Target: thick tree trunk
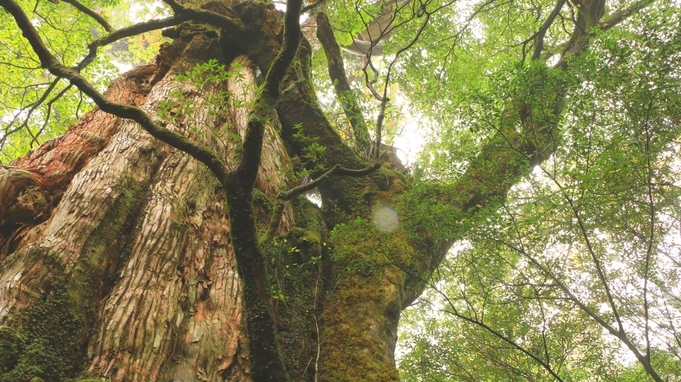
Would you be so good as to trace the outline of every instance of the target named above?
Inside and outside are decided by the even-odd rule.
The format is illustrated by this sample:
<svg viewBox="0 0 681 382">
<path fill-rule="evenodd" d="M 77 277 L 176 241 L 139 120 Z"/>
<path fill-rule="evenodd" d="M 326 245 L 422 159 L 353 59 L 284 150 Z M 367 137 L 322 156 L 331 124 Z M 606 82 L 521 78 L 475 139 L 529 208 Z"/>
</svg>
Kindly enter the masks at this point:
<svg viewBox="0 0 681 382">
<path fill-rule="evenodd" d="M 250 380 L 247 338 L 242 322 L 241 286 L 230 241 L 230 225 L 226 212 L 224 190 L 207 168 L 189 156 L 154 139 L 135 123 L 94 110 L 64 134 L 0 170 L 0 262 L 0 374 L 3 380 L 57 380 L 76 377 L 103 377 L 118 381 L 191 380 Z M 294 380 L 347 381 L 364 380 L 381 381 L 398 380 L 393 357 L 404 276 L 383 259 L 378 262 L 359 260 L 374 250 L 372 237 L 354 238 L 353 230 L 343 233 L 357 242 L 349 249 L 342 234 L 333 242 L 326 231 L 331 221 L 344 222 L 354 209 L 367 218 L 379 190 L 370 185 L 360 206 L 324 217 L 320 209 L 301 196 L 287 202 L 281 217 L 275 217 L 276 237 L 267 243 L 279 337 L 289 373 Z M 168 127 L 214 150 L 228 163 L 236 163 L 235 155 L 246 130 L 248 101 L 254 99 L 255 67 L 246 57 L 236 58 L 235 72 L 226 83 L 209 84 L 199 88 L 174 76 L 211 59 L 224 64 L 235 57 L 223 53 L 211 33 L 191 33 L 164 48 L 154 63 L 126 73 L 112 84 L 105 97 L 114 102 L 137 105 L 156 118 L 165 119 Z M 289 158 L 277 131 L 278 121 L 275 115 L 267 129 L 254 200 L 257 223 L 264 233 L 269 226 L 276 194 L 291 187 Z M 306 118 L 310 105 L 285 110 L 291 102 L 307 103 L 294 94 L 283 98 L 284 131 L 308 118 L 307 124 L 328 123 L 317 108 Z M 252 55 L 264 68 L 272 58 L 271 51 Z M 348 181 L 349 189 L 356 189 L 363 181 Z M 345 160 L 348 165 L 365 165 L 359 159 Z M 330 150 L 344 150 L 327 141 Z M 345 257 L 334 255 L 334 245 Z"/>
<path fill-rule="evenodd" d="M 29 364 L 49 371 L 38 375 L 47 381 L 81 374 L 120 380 L 249 380 L 248 357 L 241 325 L 240 283 L 237 276 L 222 188 L 206 167 L 182 152 L 170 148 L 148 135 L 135 122 L 120 120 L 95 109 L 61 137 L 47 143 L 25 157 L 0 169 L 2 205 L 2 265 L 0 273 L 0 319 L 3 325 L 2 377 L 23 380 L 31 375 Z M 192 105 L 188 110 L 171 110 L 173 127 L 220 153 L 227 160 L 234 160 L 235 135 L 243 135 L 246 123 L 246 110 L 227 106 L 217 110 L 211 97 L 228 92 L 243 105 L 252 100 L 255 81 L 252 64 L 240 57 L 238 74 L 226 83 L 200 89 L 185 81 L 175 81 L 175 75 L 204 60 L 224 58 L 207 55 L 215 41 L 198 34 L 191 42 L 167 48 L 154 64 L 135 69 L 115 82 L 106 94 L 108 100 L 137 105 L 154 115 L 173 97 Z M 288 160 L 275 130 L 270 125 L 257 187 L 271 199 L 284 183 Z M 26 325 L 27 321 L 48 330 L 33 330 Z M 64 365 L 63 357 L 73 364 Z"/>
<path fill-rule="evenodd" d="M 317 103 L 309 72 L 310 46 L 303 40 L 266 129 L 253 203 L 261 242 L 248 247 L 265 256 L 267 270 L 258 262 L 249 270 L 268 274 L 273 289 L 245 295 L 273 295 L 272 301 L 244 302 L 234 254 L 244 247 L 230 242 L 244 227 L 230 224 L 226 210 L 240 203 L 203 164 L 153 138 L 131 120 L 121 120 L 93 110 L 66 133 L 0 171 L 0 380 L 25 380 L 37 377 L 50 381 L 73 377 L 103 377 L 118 381 L 177 380 L 250 381 L 250 358 L 258 352 L 242 324 L 242 314 L 254 323 L 265 316 L 248 316 L 255 302 L 264 304 L 258 312 L 274 310 L 276 328 L 264 328 L 262 339 L 277 331 L 271 350 L 281 347 L 287 374 L 295 381 L 398 381 L 394 355 L 400 311 L 423 291 L 424 282 L 474 213 L 500 199 L 529 163 L 528 158 L 544 153 L 515 131 L 517 117 L 510 116 L 502 128 L 515 143 L 492 141 L 457 184 L 410 186 L 399 170 L 386 165 L 365 176 L 335 176 L 317 184 L 324 203 L 321 209 L 300 195 L 282 202 L 276 195 L 301 183 L 292 170 L 306 167 L 317 180 L 330 168 L 361 169 L 369 166 L 335 132 Z M 228 30 L 197 29 L 196 24 L 178 28 L 176 41 L 164 47 L 154 63 L 134 70 L 115 82 L 105 96 L 111 101 L 138 105 L 161 124 L 214 151 L 232 171 L 239 162 L 257 71 L 267 73 L 281 45 L 281 14 L 260 3 L 244 3 L 231 9 L 217 1 L 204 7 L 240 20 Z M 228 80 L 212 81 L 201 87 L 175 76 L 210 60 L 233 68 Z M 209 75 L 195 74 L 194 82 Z M 259 360 L 266 365 L 278 360 Z"/>
</svg>

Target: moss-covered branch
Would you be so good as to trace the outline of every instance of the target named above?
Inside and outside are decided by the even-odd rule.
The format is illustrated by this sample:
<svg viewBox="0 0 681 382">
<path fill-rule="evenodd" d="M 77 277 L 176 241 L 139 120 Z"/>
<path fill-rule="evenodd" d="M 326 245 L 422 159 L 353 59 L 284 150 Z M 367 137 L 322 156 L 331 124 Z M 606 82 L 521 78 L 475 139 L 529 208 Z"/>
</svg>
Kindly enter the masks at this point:
<svg viewBox="0 0 681 382">
<path fill-rule="evenodd" d="M 506 109 L 497 122 L 496 131 L 487 141 L 478 154 L 470 163 L 464 175 L 452 184 L 426 184 L 414 189 L 405 208 L 415 218 L 408 224 L 413 224 L 416 234 L 413 239 L 414 245 L 423 252 L 423 258 L 416 262 L 419 272 L 413 283 L 418 284 L 434 270 L 452 243 L 460 238 L 462 226 L 482 209 L 494 209 L 502 202 L 511 187 L 535 165 L 549 158 L 561 144 L 561 133 L 558 128 L 570 79 L 567 63 L 570 55 L 577 55 L 586 50 L 604 12 L 602 0 L 582 5 L 571 39 L 566 43 L 562 56 L 552 68 L 532 59 L 532 66 L 526 70 L 520 83 L 528 90 L 525 96 L 510 100 Z M 425 233 L 422 219 L 435 219 L 440 222 Z M 419 294 L 421 287 L 408 288 Z M 540 93 L 543 99 L 535 98 Z"/>
<path fill-rule="evenodd" d="M 368 156 L 369 150 L 371 143 L 369 137 L 368 129 L 360 108 L 346 75 L 340 48 L 334 36 L 333 30 L 328 18 L 325 13 L 321 12 L 317 16 L 317 36 L 324 50 L 328 64 L 328 72 L 335 89 L 336 97 L 341 104 L 347 118 L 351 124 L 354 136 L 355 144 L 357 151 Z"/>
</svg>

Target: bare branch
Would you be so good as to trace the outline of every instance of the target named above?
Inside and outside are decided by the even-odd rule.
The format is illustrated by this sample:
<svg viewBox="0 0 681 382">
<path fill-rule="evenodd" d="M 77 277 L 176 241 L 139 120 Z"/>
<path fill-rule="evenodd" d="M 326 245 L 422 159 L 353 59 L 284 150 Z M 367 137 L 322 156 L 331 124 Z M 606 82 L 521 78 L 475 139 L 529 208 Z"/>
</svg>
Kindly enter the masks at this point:
<svg viewBox="0 0 681 382">
<path fill-rule="evenodd" d="M 68 79 L 74 85 L 93 100 L 98 107 L 104 111 L 122 118 L 132 119 L 138 123 L 154 137 L 170 145 L 187 153 L 207 166 L 220 179 L 226 179 L 227 169 L 224 163 L 213 151 L 192 142 L 185 137 L 162 126 L 153 121 L 151 117 L 141 109 L 133 106 L 118 104 L 109 101 L 90 84 L 78 71 L 64 66 L 49 51 L 26 15 L 17 3 L 13 0 L 0 0 L 0 5 L 8 11 L 14 18 L 17 24 L 39 58 L 42 66 L 58 77 Z"/>
<path fill-rule="evenodd" d="M 171 17 L 158 20 L 153 20 L 137 24 L 114 31 L 111 33 L 88 44 L 89 53 L 76 67 L 80 72 L 96 58 L 98 48 L 112 43 L 122 39 L 155 30 L 177 25 L 189 19 L 186 15 L 175 15 Z"/>
<path fill-rule="evenodd" d="M 284 207 L 284 201 L 289 200 L 296 196 L 316 188 L 319 184 L 334 176 L 350 176 L 359 177 L 367 175 L 377 170 L 381 167 L 381 163 L 375 163 L 374 165 L 358 170 L 345 168 L 337 164 L 331 169 L 311 182 L 295 187 L 278 195 L 269 225 L 267 237 L 267 241 L 271 240 L 274 236 L 280 222 Z"/>
<path fill-rule="evenodd" d="M 367 175 L 377 170 L 381 167 L 381 163 L 375 163 L 374 165 L 361 169 L 348 169 L 336 164 L 332 169 L 328 171 L 313 181 L 300 186 L 296 187 L 281 194 L 280 198 L 284 200 L 289 200 L 293 197 L 315 188 L 322 182 L 333 176 L 353 176 L 358 177 Z"/>
<path fill-rule="evenodd" d="M 305 13 L 309 12 L 313 10 L 324 3 L 327 0 L 318 0 L 313 3 L 306 6 L 301 9 L 301 15 Z"/>
<path fill-rule="evenodd" d="M 94 19 L 98 23 L 104 28 L 106 32 L 112 33 L 114 30 L 110 25 L 101 15 L 94 11 L 90 9 L 81 3 L 76 0 L 62 0 L 65 2 L 73 6 L 80 11 Z"/>
<path fill-rule="evenodd" d="M 32 115 L 42 104 L 48 97 L 62 78 L 57 78 L 52 81 L 48 87 L 43 93 L 39 99 L 25 107 L 21 108 L 14 118 L 9 123 L 4 129 L 3 135 L 0 139 L 0 147 L 2 147 L 8 138 L 19 131 L 26 128 L 34 140 L 35 138 L 28 128 L 28 123 Z M 27 114 L 22 123 L 14 129 L 11 129 L 14 124 L 19 118 L 25 109 L 29 109 Z"/>
<path fill-rule="evenodd" d="M 633 4 L 629 7 L 623 10 L 619 11 L 615 13 L 607 20 L 599 24 L 598 28 L 604 31 L 608 30 L 613 27 L 625 20 L 636 12 L 640 10 L 653 3 L 655 0 L 642 0 Z"/>
</svg>

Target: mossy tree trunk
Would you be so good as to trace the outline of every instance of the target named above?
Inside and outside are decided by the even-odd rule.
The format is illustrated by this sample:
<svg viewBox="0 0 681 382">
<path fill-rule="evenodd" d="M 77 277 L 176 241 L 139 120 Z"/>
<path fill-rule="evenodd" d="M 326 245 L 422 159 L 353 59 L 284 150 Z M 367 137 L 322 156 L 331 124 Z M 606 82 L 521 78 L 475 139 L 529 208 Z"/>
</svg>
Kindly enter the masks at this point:
<svg viewBox="0 0 681 382">
<path fill-rule="evenodd" d="M 336 134 L 319 106 L 309 76 L 310 45 L 303 38 L 296 57 L 281 85 L 282 92 L 265 123 L 263 144 L 252 198 L 251 220 L 259 230 L 260 242 L 233 245 L 243 238 L 244 223 L 230 221 L 228 208 L 241 203 L 210 169 L 190 155 L 151 137 L 138 123 L 94 109 L 64 134 L 0 170 L 0 381 L 101 377 L 119 381 L 267 380 L 251 369 L 260 346 L 272 346 L 283 358 L 288 379 L 314 381 L 397 381 L 394 354 L 400 312 L 422 292 L 425 280 L 478 211 L 495 205 L 532 162 L 546 157 L 557 145 L 552 139 L 553 120 L 522 118 L 512 106 L 500 125 L 500 136 L 493 138 L 463 177 L 453 184 L 412 184 L 389 157 L 380 169 L 365 161 Z M 262 4 L 246 3 L 236 6 L 215 2 L 202 6 L 235 22 L 224 28 L 184 25 L 178 28 L 174 42 L 164 47 L 153 63 L 132 70 L 114 82 L 104 96 L 111 102 L 138 106 L 165 127 L 214 152 L 231 171 L 253 152 L 242 151 L 255 94 L 256 72 L 267 73 L 282 45 L 282 13 Z M 247 330 L 243 320 L 255 303 L 275 312 L 276 331 L 276 343 L 254 344 L 259 326 Z M 323 200 L 320 208 L 298 194 L 276 197 L 300 184 L 294 167 L 310 170 Z M 244 281 L 238 275 L 248 274 L 269 280 L 268 300 L 242 301 Z M 252 243 L 265 258 L 266 266 L 238 270 L 235 253 Z M 190 82 L 176 76 L 209 61 L 227 67 L 232 74 L 202 83 L 212 72 L 197 73 Z M 551 118 L 560 113 L 560 97 L 552 97 Z M 344 169 L 327 178 L 326 171 L 336 166 Z M 193 19 L 214 24 L 205 13 Z M 310 156 L 310 146 L 326 148 Z M 348 170 L 368 169 L 360 177 Z M 526 114 L 539 105 L 523 105 Z M 547 67 L 536 76 L 547 76 Z M 515 131 L 521 124 L 526 134 Z"/>
</svg>

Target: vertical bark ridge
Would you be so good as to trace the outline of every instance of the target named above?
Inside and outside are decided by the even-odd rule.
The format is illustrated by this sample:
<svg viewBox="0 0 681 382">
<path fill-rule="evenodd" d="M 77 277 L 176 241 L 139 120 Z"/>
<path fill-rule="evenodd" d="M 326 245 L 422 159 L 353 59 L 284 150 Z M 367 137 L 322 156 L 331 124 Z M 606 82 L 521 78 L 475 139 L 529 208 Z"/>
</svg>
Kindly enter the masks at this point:
<svg viewBox="0 0 681 382">
<path fill-rule="evenodd" d="M 131 254 L 118 282 L 102 309 L 102 317 L 96 338 L 90 345 L 88 374 L 129 381 L 164 380 L 202 380 L 215 381 L 230 377 L 248 381 L 247 353 L 241 326 L 241 292 L 233 253 L 228 241 L 229 225 L 224 208 L 224 193 L 208 169 L 184 153 L 172 149 L 158 171 L 143 217 L 139 223 Z M 229 138 L 236 134 L 243 137 L 247 122 L 245 113 L 239 108 L 224 110 L 218 114 L 213 110 L 206 93 L 190 84 L 173 82 L 170 74 L 167 80 L 156 85 L 166 90 L 154 90 L 154 94 L 170 94 L 170 89 L 183 91 L 182 99 L 191 99 L 191 116 L 177 116 L 168 128 L 188 130 L 193 137 L 225 156 L 227 164 L 234 161 L 238 143 Z M 257 182 L 263 192 L 272 199 L 286 178 L 280 169 L 286 169 L 288 161 L 273 126 L 268 125 L 264 151 Z M 237 99 L 236 105 L 247 104 L 253 99 L 254 73 L 245 60 L 239 72 L 224 87 L 216 86 L 215 92 L 227 90 L 230 97 Z"/>
<path fill-rule="evenodd" d="M 40 293 L 42 283 L 54 278 L 50 275 L 68 274 L 84 249 L 84 245 L 94 230 L 107 219 L 107 215 L 116 213 L 112 209 L 118 199 L 127 197 L 124 191 L 142 187 L 154 170 L 161 154 L 161 145 L 151 139 L 132 123 L 126 122 L 109 147 L 103 151 L 75 176 L 51 219 L 45 223 L 44 228 L 39 240 L 9 255 L 3 262 L 0 284 L 6 287 L 0 289 L 0 320 L 20 299 L 28 303 L 29 298 Z M 41 280 L 38 284 L 27 283 L 30 279 Z M 44 280 L 35 276 L 46 272 Z M 126 155 L 112 155 L 123 151 Z M 130 172 L 129 168 L 135 168 L 135 172 Z"/>
<path fill-rule="evenodd" d="M 73 178 L 52 215 L 46 222 L 32 229 L 32 241 L 6 257 L 0 266 L 0 320 L 6 333 L 20 333 L 5 340 L 17 343 L 26 342 L 24 351 L 9 361 L 20 369 L 23 364 L 36 365 L 45 370 L 59 370 L 60 375 L 49 375 L 44 378 L 55 380 L 72 375 L 78 369 L 79 355 L 83 353 L 99 301 L 110 287 L 109 282 L 113 279 L 132 225 L 130 219 L 137 215 L 149 182 L 164 154 L 162 146 L 131 122 L 125 121 L 111 140 L 110 145 L 91 160 Z M 24 317 L 30 317 L 52 327 L 55 331 L 48 333 L 38 333 L 23 325 Z M 69 363 L 63 367 L 54 365 L 64 363 L 61 358 L 70 359 Z"/>
<path fill-rule="evenodd" d="M 190 321 L 203 321 L 205 314 L 204 300 L 211 296 L 211 303 L 219 307 L 218 311 L 228 317 L 217 317 L 217 327 L 214 334 L 224 334 L 212 339 L 222 346 L 238 341 L 239 332 L 220 331 L 221 324 L 228 328 L 234 312 L 238 303 L 238 283 L 220 280 L 235 278 L 233 264 L 214 270 L 213 278 L 208 277 L 206 266 L 221 262 L 215 257 L 230 256 L 220 219 L 209 227 L 203 216 L 208 203 L 219 205 L 215 214 L 224 216 L 216 186 L 207 170 L 184 154 L 174 151 L 163 164 L 155 183 L 150 200 L 130 257 L 114 290 L 104 305 L 99 333 L 90 350 L 92 359 L 90 370 L 101 369 L 100 375 L 111 375 L 112 380 L 156 380 L 160 378 L 164 366 L 174 353 L 176 342 L 180 346 L 186 342 L 190 345 L 201 339 L 200 332 L 187 330 L 193 325 L 184 321 L 188 316 Z M 225 295 L 212 299 L 214 292 L 212 284 L 216 282 L 233 286 L 222 291 Z M 181 361 L 177 373 L 184 376 L 183 380 L 189 380 Z M 198 231 L 215 236 L 208 244 Z M 219 348 L 216 354 L 210 354 L 211 358 L 221 359 Z M 234 354 L 226 353 L 227 359 L 231 360 Z M 197 362 L 196 367 L 200 369 L 202 362 Z M 216 377 L 214 370 L 210 380 Z"/>
<path fill-rule="evenodd" d="M 12 163 L 12 167 L 4 166 L 0 167 L 0 179 L 8 179 L 9 183 L 0 182 L 0 225 L 0 262 L 7 254 L 17 250 L 27 243 L 35 241 L 44 226 L 34 227 L 47 219 L 60 200 L 63 194 L 75 175 L 95 156 L 108 145 L 112 136 L 117 132 L 122 123 L 121 119 L 97 109 L 89 112 L 62 135 L 47 142 Z M 115 79 L 105 94 L 108 98 L 118 103 L 141 105 L 145 102 L 148 90 L 144 85 L 149 83 L 152 77 L 162 77 L 164 73 L 163 67 L 156 64 L 152 64 L 132 70 L 132 75 Z M 34 181 L 30 184 L 20 184 L 11 173 L 17 170 L 30 174 Z M 11 220 L 6 211 L 14 206 L 29 204 Z M 33 192 L 27 192 L 28 186 L 34 186 Z M 44 205 L 39 205 L 40 200 L 44 198 Z"/>
</svg>

